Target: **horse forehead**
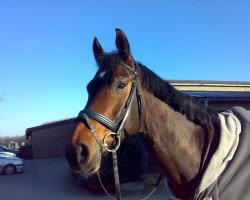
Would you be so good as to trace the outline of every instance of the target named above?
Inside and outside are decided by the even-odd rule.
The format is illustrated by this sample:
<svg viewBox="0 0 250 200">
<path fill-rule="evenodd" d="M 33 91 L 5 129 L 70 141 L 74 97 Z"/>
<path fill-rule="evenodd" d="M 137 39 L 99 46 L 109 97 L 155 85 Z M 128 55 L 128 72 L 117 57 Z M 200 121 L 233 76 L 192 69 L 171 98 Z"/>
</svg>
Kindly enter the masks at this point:
<svg viewBox="0 0 250 200">
<path fill-rule="evenodd" d="M 118 64 L 118 65 L 110 67 L 108 70 L 104 70 L 100 71 L 97 75 L 97 77 L 99 80 L 104 79 L 104 78 L 109 76 L 113 77 L 116 76 L 128 76 L 129 74 L 126 68 L 122 65 Z"/>
<path fill-rule="evenodd" d="M 132 75 L 129 70 L 125 68 L 122 64 L 120 64 L 116 65 L 113 69 L 113 76 L 119 77 L 128 76 Z"/>
</svg>

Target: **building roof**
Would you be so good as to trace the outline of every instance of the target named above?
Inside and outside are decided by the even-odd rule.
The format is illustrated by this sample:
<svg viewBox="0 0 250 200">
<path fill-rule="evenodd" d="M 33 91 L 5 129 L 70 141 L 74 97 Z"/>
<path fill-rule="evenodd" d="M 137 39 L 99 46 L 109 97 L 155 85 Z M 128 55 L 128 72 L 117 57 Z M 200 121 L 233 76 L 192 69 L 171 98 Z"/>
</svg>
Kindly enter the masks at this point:
<svg viewBox="0 0 250 200">
<path fill-rule="evenodd" d="M 64 124 L 73 122 L 74 118 L 70 118 L 72 119 L 68 119 L 52 122 L 48 123 L 33 127 L 29 128 L 26 129 L 26 138 L 27 138 L 31 135 L 33 131 L 41 130 L 42 129 L 49 128 L 57 126 Z"/>
<path fill-rule="evenodd" d="M 206 92 L 210 91 L 219 92 L 250 92 L 250 82 L 229 81 L 203 81 L 183 80 L 168 80 L 170 84 L 174 86 L 177 89 L 183 91 L 202 91 Z"/>
<path fill-rule="evenodd" d="M 250 82 L 246 81 L 219 81 L 203 80 L 167 80 L 171 83 L 177 85 L 211 85 L 228 86 L 246 86 L 250 87 Z"/>
<path fill-rule="evenodd" d="M 250 82 L 228 81 L 207 81 L 187 80 L 169 80 L 169 83 L 175 87 L 177 89 L 185 93 L 195 97 L 202 100 L 206 99 L 210 100 L 221 101 L 250 101 Z"/>
</svg>

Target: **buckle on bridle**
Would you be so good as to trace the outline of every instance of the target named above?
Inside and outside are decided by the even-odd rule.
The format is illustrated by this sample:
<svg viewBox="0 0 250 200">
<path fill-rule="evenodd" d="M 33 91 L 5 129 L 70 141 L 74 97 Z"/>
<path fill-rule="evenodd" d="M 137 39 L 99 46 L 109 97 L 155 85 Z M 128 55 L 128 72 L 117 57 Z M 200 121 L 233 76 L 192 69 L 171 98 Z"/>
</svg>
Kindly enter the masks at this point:
<svg viewBox="0 0 250 200">
<path fill-rule="evenodd" d="M 105 136 L 103 139 L 103 144 L 104 144 L 103 146 L 106 150 L 110 152 L 115 151 L 117 151 L 119 148 L 121 143 L 121 139 L 120 135 L 113 132 L 112 132 L 110 133 L 109 133 L 106 135 Z M 106 141 L 109 136 L 113 138 L 116 142 L 115 146 L 112 148 L 108 148 L 107 142 Z"/>
</svg>

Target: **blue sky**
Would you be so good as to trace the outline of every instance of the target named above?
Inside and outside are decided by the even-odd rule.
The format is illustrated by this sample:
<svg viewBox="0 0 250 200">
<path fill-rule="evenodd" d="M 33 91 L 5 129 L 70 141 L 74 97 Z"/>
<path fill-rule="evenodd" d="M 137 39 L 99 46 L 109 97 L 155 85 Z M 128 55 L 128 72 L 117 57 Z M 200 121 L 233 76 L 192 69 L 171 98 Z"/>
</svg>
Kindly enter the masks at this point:
<svg viewBox="0 0 250 200">
<path fill-rule="evenodd" d="M 94 0 L 90 1 L 40 0 L 35 1 L 23 0 L 1 0 L 0 6 L 0 92 L 4 98 L 0 103 L 0 136 L 24 135 L 26 128 L 40 125 L 47 122 L 74 117 L 84 106 L 87 100 L 86 85 L 96 73 L 96 66 L 92 52 L 92 40 L 96 35 L 106 51 L 111 51 L 115 49 L 115 28 L 120 28 L 126 33 L 131 45 L 134 58 L 147 66 L 165 79 L 198 80 L 250 81 L 250 1 L 179 1 L 160 0 L 150 1 L 146 0 L 128 1 L 113 0 L 107 1 Z"/>
</svg>

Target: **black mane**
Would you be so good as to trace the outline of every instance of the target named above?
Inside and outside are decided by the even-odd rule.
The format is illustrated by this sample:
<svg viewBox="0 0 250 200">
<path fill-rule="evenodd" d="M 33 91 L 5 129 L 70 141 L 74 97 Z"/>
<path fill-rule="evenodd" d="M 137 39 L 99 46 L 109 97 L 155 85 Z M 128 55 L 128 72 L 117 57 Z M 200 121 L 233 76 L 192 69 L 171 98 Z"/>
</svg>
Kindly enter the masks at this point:
<svg viewBox="0 0 250 200">
<path fill-rule="evenodd" d="M 218 123 L 218 116 L 217 112 L 205 107 L 204 105 L 193 97 L 177 90 L 171 85 L 166 81 L 161 78 L 145 66 L 140 63 L 137 63 L 140 67 L 143 77 L 143 81 L 142 83 L 143 87 L 154 94 L 154 96 L 171 106 L 176 111 L 186 115 L 188 119 L 194 122 L 194 123 L 202 126 L 208 130 L 212 127 L 210 126 Z"/>
</svg>

